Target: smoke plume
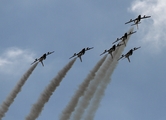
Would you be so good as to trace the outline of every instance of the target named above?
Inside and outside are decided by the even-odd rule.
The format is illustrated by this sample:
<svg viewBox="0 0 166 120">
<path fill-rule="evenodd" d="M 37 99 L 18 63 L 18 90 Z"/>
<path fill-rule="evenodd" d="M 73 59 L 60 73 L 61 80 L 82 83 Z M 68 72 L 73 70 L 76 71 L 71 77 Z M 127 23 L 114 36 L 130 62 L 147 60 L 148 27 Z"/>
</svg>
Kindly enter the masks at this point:
<svg viewBox="0 0 166 120">
<path fill-rule="evenodd" d="M 72 60 L 58 73 L 58 74 L 55 78 L 54 77 L 48 86 L 47 86 L 40 96 L 37 102 L 33 105 L 29 114 L 26 118 L 26 120 L 35 120 L 39 115 L 44 107 L 45 103 L 48 102 L 49 99 L 53 93 L 59 85 L 62 80 L 70 69 L 74 63 L 76 59 L 76 58 Z"/>
<path fill-rule="evenodd" d="M 25 83 L 26 81 L 29 77 L 33 71 L 36 67 L 38 63 L 37 63 L 33 65 L 28 69 L 28 70 L 21 78 L 17 84 L 9 95 L 6 99 L 2 104 L 0 110 L 0 120 L 5 116 L 5 114 L 8 110 L 10 106 L 14 101 L 14 100 L 19 92 L 20 92 L 22 87 Z"/>
<path fill-rule="evenodd" d="M 93 120 L 96 112 L 98 108 L 103 96 L 108 84 L 111 82 L 111 76 L 113 73 L 118 63 L 117 59 L 120 57 L 125 47 L 124 45 L 118 48 L 117 49 L 114 53 L 114 58 L 104 78 L 103 78 L 101 83 L 95 93 L 93 99 L 92 99 L 90 104 L 87 110 L 86 109 L 86 113 L 84 117 L 85 120 Z M 126 41 L 126 43 L 129 41 L 130 37 L 130 35 Z M 128 32 L 132 32 L 134 30 L 132 29 Z"/>
<path fill-rule="evenodd" d="M 70 117 L 75 108 L 76 107 L 79 100 L 82 95 L 83 97 L 84 92 L 88 86 L 91 81 L 92 80 L 93 80 L 96 74 L 96 73 L 102 64 L 105 60 L 107 55 L 105 55 L 95 66 L 90 72 L 86 78 L 83 82 L 79 87 L 79 88 L 74 95 L 71 100 L 66 107 L 62 113 L 60 120 L 68 120 Z"/>
<path fill-rule="evenodd" d="M 80 120 L 82 118 L 84 113 L 85 113 L 85 109 L 90 105 L 90 102 L 93 97 L 95 97 L 94 95 L 97 89 L 101 82 L 102 81 L 103 83 L 104 78 L 105 78 L 109 79 L 110 78 L 106 76 L 111 76 L 112 73 L 115 68 L 117 63 L 117 59 L 119 58 L 123 51 L 125 47 L 124 45 L 120 46 L 114 53 L 114 61 L 109 55 L 109 57 L 101 67 L 97 73 L 94 79 L 90 84 L 88 87 L 88 88 L 81 100 L 79 102 L 78 106 L 77 106 L 73 116 L 74 120 Z M 131 32 L 133 31 L 133 28 L 132 28 L 128 31 Z M 126 43 L 127 43 L 130 37 L 130 35 L 126 41 Z M 100 92 L 101 97 L 102 99 L 102 92 Z M 104 91 L 106 87 L 105 87 L 103 91 Z M 107 85 L 108 84 L 104 85 L 107 86 Z M 96 110 L 98 108 L 97 106 Z M 99 97 L 97 100 L 98 101 Z M 88 114 L 90 114 L 89 112 Z"/>
<path fill-rule="evenodd" d="M 80 100 L 73 114 L 73 116 L 74 120 L 80 120 L 85 110 L 89 104 L 89 103 L 95 92 L 97 88 L 101 81 L 101 80 L 105 75 L 109 67 L 109 63 L 110 64 L 112 59 L 110 58 L 111 59 L 107 59 L 103 64 L 97 73 L 93 81 L 91 81 L 89 85 L 84 94 L 84 95 Z"/>
</svg>

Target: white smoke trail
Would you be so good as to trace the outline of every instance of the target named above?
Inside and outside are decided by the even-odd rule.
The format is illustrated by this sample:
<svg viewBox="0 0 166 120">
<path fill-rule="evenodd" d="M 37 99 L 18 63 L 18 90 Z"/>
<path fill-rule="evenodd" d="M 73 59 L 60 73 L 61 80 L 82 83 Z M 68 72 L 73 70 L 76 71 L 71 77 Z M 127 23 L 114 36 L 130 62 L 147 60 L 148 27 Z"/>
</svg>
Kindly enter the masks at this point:
<svg viewBox="0 0 166 120">
<path fill-rule="evenodd" d="M 75 108 L 76 107 L 79 100 L 81 96 L 83 96 L 84 93 L 90 82 L 90 81 L 94 79 L 96 73 L 102 64 L 105 60 L 107 56 L 106 54 L 95 66 L 90 72 L 86 78 L 83 82 L 79 87 L 79 88 L 74 95 L 71 100 L 63 111 L 61 116 L 60 120 L 66 120 L 70 119 L 70 117 Z"/>
<path fill-rule="evenodd" d="M 103 64 L 97 73 L 93 81 L 92 80 L 87 89 L 88 90 L 86 90 L 84 95 L 80 100 L 73 114 L 73 116 L 74 120 L 80 120 L 85 110 L 89 104 L 89 103 L 95 92 L 98 86 L 101 81 L 101 80 L 105 75 L 109 67 L 109 65 L 111 62 L 112 58 L 108 59 L 103 63 Z"/>
<path fill-rule="evenodd" d="M 104 95 L 105 90 L 107 86 L 110 82 L 111 81 L 110 77 L 112 74 L 117 65 L 118 61 L 117 63 L 117 60 L 120 56 L 122 54 L 116 55 L 122 51 L 120 49 L 115 56 L 114 58 L 115 58 L 111 64 L 110 68 L 109 68 L 105 77 L 104 78 L 96 91 L 92 100 L 89 107 L 88 108 L 86 112 L 87 114 L 85 116 L 85 120 L 93 120 L 95 114 L 99 106 L 101 100 Z"/>
<path fill-rule="evenodd" d="M 99 104 L 101 100 L 104 95 L 105 89 L 102 88 L 106 88 L 107 84 L 105 83 L 109 83 L 110 80 L 109 79 L 105 79 L 100 85 L 94 95 L 94 99 L 93 97 L 89 106 L 86 111 L 87 112 L 83 114 L 86 114 L 84 116 L 84 120 L 93 120 L 96 112 L 99 106 Z M 97 96 L 96 94 L 100 94 L 100 97 L 99 95 Z M 91 113 L 88 113 L 89 112 Z"/>
<path fill-rule="evenodd" d="M 112 58 L 108 59 L 107 60 L 104 64 L 100 69 L 96 76 L 95 77 L 94 81 L 92 81 L 89 87 L 88 88 L 88 89 L 83 97 L 80 101 L 77 108 L 76 109 L 73 116 L 74 120 L 80 120 L 83 115 L 85 110 L 88 106 L 90 102 L 90 101 L 94 94 L 98 86 L 103 78 L 104 78 L 109 67 L 111 67 L 110 64 L 112 62 L 111 59 Z M 132 29 L 128 32 L 133 31 L 133 27 Z M 121 46 L 119 49 L 122 49 Z M 124 50 L 120 51 L 122 52 Z"/>
<path fill-rule="evenodd" d="M 34 120 L 38 117 L 42 110 L 46 102 L 48 102 L 49 99 L 55 90 L 59 85 L 62 80 L 65 76 L 66 74 L 70 69 L 74 63 L 76 59 L 76 58 L 72 60 L 58 73 L 58 74 L 55 78 L 54 77 L 48 86 L 47 86 L 40 96 L 37 102 L 33 105 L 29 114 L 26 118 L 26 120 Z"/>
<path fill-rule="evenodd" d="M 114 58 L 108 70 L 106 75 L 103 79 L 101 83 L 96 91 L 92 100 L 89 107 L 88 108 L 85 115 L 84 119 L 87 120 L 93 120 L 94 118 L 94 116 L 99 106 L 100 102 L 101 101 L 103 96 L 104 96 L 105 89 L 106 89 L 108 84 L 110 83 L 111 79 L 112 78 L 110 78 L 116 67 L 118 63 L 117 59 L 119 58 L 123 51 L 125 47 L 126 46 L 122 46 L 120 47 L 116 50 L 114 54 Z M 128 41 L 129 41 L 130 37 L 130 35 L 126 41 L 126 45 Z M 132 28 L 129 32 L 131 31 L 132 33 L 133 29 Z"/>
<path fill-rule="evenodd" d="M 26 81 L 29 77 L 33 71 L 36 67 L 38 63 L 35 64 L 29 68 L 27 72 L 23 75 L 17 84 L 9 95 L 6 99 L 2 104 L 0 110 L 0 120 L 5 116 L 5 114 L 8 110 L 10 106 L 14 101 L 14 100 L 18 94 L 21 90 L 22 86 L 24 85 Z"/>
</svg>

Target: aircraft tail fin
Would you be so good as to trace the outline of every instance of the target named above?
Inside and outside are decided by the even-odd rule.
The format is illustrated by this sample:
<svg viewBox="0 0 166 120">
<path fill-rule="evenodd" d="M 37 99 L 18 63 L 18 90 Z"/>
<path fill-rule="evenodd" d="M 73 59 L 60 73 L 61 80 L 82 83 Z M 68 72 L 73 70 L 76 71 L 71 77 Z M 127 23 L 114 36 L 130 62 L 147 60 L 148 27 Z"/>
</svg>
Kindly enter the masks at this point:
<svg viewBox="0 0 166 120">
<path fill-rule="evenodd" d="M 44 64 L 42 60 L 41 63 L 44 68 Z"/>
<path fill-rule="evenodd" d="M 81 62 L 82 62 L 82 60 L 81 56 L 79 57 Z"/>
<path fill-rule="evenodd" d="M 130 63 L 130 58 L 128 56 L 127 58 Z"/>
<path fill-rule="evenodd" d="M 142 23 L 140 21 L 139 23 L 135 23 L 130 26 L 132 26 L 137 25 L 137 29 L 138 29 L 138 24 Z"/>
</svg>

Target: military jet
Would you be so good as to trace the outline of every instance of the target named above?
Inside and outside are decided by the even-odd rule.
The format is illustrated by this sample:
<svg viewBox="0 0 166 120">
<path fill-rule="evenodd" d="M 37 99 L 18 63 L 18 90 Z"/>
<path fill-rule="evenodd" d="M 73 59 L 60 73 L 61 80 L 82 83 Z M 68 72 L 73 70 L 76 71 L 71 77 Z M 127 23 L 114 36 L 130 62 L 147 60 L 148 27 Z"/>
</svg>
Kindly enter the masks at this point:
<svg viewBox="0 0 166 120">
<path fill-rule="evenodd" d="M 40 63 L 44 66 L 43 60 L 45 60 L 48 54 L 49 55 L 53 53 L 54 53 L 54 51 L 50 52 L 48 52 L 44 54 L 39 58 L 37 60 L 37 57 L 33 63 L 31 63 L 31 65 L 37 62 L 42 62 Z"/>
<path fill-rule="evenodd" d="M 124 42 L 125 46 L 126 46 L 125 40 L 129 37 L 127 36 L 131 36 L 129 35 L 136 33 L 136 31 L 132 32 L 127 33 L 127 32 L 120 38 L 116 38 L 118 39 L 111 44 L 113 44 L 119 41 L 120 40 Z"/>
<path fill-rule="evenodd" d="M 147 16 L 145 15 L 141 17 L 141 15 L 138 15 L 138 17 L 134 19 L 129 19 L 131 20 L 125 23 L 126 24 L 133 22 L 135 23 L 130 26 L 137 25 L 137 30 L 138 28 L 138 24 L 142 23 L 141 22 L 140 23 L 141 19 L 150 18 L 152 16 Z"/>
<path fill-rule="evenodd" d="M 87 48 L 83 48 L 79 53 L 73 53 L 75 54 L 68 59 L 70 59 L 76 56 L 79 57 L 81 62 L 82 62 L 82 60 L 81 56 L 85 54 L 85 52 L 89 50 L 95 48 L 93 47 L 89 48 L 88 46 Z"/>
<path fill-rule="evenodd" d="M 113 56 L 112 51 L 113 53 L 116 49 L 118 47 L 124 44 L 120 43 L 116 44 L 118 45 L 114 45 L 108 50 L 103 50 L 105 51 L 101 54 L 100 55 L 100 56 L 108 52 L 111 56 L 113 59 Z"/>
<path fill-rule="evenodd" d="M 134 53 L 132 52 L 142 47 L 136 47 L 138 48 L 134 47 L 134 48 L 128 51 L 125 55 L 123 54 L 118 60 L 118 61 L 123 58 L 125 58 L 123 57 L 127 58 L 130 63 L 130 59 L 129 56 L 130 56 Z"/>
</svg>

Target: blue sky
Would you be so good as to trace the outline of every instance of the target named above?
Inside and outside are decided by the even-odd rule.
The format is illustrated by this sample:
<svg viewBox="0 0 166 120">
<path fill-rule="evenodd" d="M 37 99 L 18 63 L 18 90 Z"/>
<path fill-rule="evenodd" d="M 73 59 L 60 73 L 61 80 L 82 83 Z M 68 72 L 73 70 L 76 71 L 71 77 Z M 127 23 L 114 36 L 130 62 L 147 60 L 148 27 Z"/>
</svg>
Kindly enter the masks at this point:
<svg viewBox="0 0 166 120">
<path fill-rule="evenodd" d="M 139 1 L 131 0 L 123 1 L 119 0 L 113 1 L 108 0 L 82 1 L 70 0 L 72 1 L 58 0 L 55 1 L 51 0 L 46 1 L 42 0 L 31 1 L 33 0 L 25 1 L 17 0 L 13 1 L 1 0 L 0 3 L 0 37 L 1 44 L 0 51 L 0 104 L 5 100 L 7 96 L 11 91 L 36 57 L 40 57 L 44 53 L 50 51 L 56 51 L 51 55 L 44 62 L 45 66 L 44 68 L 40 63 L 25 84 L 12 105 L 10 107 L 3 120 L 8 120 L 15 119 L 22 120 L 28 115 L 32 106 L 37 100 L 40 94 L 49 83 L 52 78 L 56 76 L 58 72 L 69 62 L 69 58 L 76 52 L 78 52 L 85 47 L 94 47 L 94 49 L 88 52 L 82 57 L 83 61 L 82 64 L 78 59 L 68 73 L 52 96 L 39 117 L 38 120 L 44 120 L 48 119 L 52 120 L 58 119 L 61 113 L 78 87 L 86 77 L 89 72 L 100 59 L 100 54 L 106 49 L 110 48 L 117 37 L 121 37 L 126 32 L 130 29 L 130 25 L 124 25 L 125 22 L 136 17 L 140 14 L 151 15 L 152 17 L 143 21 L 139 26 L 137 33 L 132 35 L 130 40 L 124 52 L 125 53 L 131 48 L 140 46 L 142 47 L 131 56 L 131 64 L 126 59 L 120 61 L 112 76 L 111 81 L 106 90 L 105 95 L 95 116 L 95 120 L 107 119 L 122 120 L 134 120 L 145 120 L 149 119 L 154 120 L 166 120 L 165 110 L 166 112 L 166 99 L 165 92 L 166 94 L 165 67 L 166 69 L 164 52 L 166 49 L 166 36 L 164 32 L 166 29 L 165 17 L 166 9 L 164 0 L 149 0 Z"/>
</svg>

